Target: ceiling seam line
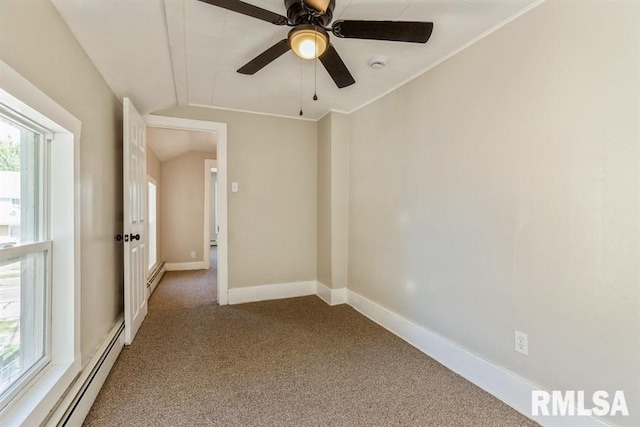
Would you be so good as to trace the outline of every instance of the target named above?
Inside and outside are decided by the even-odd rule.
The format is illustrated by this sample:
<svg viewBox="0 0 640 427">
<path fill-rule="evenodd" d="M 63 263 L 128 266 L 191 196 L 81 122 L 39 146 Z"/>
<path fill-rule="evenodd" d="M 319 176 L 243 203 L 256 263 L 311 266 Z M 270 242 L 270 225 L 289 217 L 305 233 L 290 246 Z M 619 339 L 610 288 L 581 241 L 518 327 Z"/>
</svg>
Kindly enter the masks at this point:
<svg viewBox="0 0 640 427">
<path fill-rule="evenodd" d="M 188 58 L 187 46 L 188 42 L 187 37 L 187 16 L 188 12 L 187 7 L 187 0 L 182 0 L 183 6 L 183 23 L 184 55 L 184 62 L 186 90 L 185 96 L 186 98 L 186 105 L 188 105 L 190 100 L 189 92 L 189 72 L 188 63 L 187 56 Z"/>
<path fill-rule="evenodd" d="M 165 0 L 163 10 L 165 25 L 167 32 L 167 44 L 169 52 L 170 59 L 174 84 L 174 92 L 176 103 L 176 105 L 179 105 L 178 83 L 176 73 L 175 64 L 171 47 L 171 40 L 167 10 L 167 4 Z"/>
</svg>

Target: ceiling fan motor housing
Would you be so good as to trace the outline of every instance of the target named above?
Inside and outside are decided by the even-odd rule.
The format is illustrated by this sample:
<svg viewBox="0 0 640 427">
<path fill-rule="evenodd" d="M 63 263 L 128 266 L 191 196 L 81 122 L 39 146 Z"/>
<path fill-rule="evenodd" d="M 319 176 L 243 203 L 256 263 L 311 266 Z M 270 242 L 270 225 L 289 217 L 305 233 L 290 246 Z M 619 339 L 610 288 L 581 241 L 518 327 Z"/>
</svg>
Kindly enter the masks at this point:
<svg viewBox="0 0 640 427">
<path fill-rule="evenodd" d="M 335 0 L 331 0 L 324 14 L 313 13 L 313 9 L 304 6 L 302 0 L 284 0 L 285 6 L 287 10 L 287 17 L 294 25 L 309 24 L 327 27 L 333 18 L 333 11 L 335 7 Z"/>
</svg>

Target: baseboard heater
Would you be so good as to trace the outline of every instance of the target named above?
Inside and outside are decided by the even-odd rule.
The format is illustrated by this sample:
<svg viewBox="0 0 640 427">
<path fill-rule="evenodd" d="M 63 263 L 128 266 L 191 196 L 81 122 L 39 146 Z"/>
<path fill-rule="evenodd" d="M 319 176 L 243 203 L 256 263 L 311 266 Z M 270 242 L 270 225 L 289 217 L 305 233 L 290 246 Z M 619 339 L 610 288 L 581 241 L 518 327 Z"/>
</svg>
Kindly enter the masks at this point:
<svg viewBox="0 0 640 427">
<path fill-rule="evenodd" d="M 49 419 L 43 424 L 49 427 L 72 427 L 81 426 L 124 345 L 124 322 L 122 317 L 112 329 L 104 343 L 89 362 L 86 368 L 78 377 L 58 406 L 52 413 Z"/>
<path fill-rule="evenodd" d="M 164 261 L 157 265 L 157 266 L 150 276 L 149 276 L 147 280 L 147 284 L 148 294 L 151 295 L 157 286 L 166 271 L 166 264 Z"/>
</svg>

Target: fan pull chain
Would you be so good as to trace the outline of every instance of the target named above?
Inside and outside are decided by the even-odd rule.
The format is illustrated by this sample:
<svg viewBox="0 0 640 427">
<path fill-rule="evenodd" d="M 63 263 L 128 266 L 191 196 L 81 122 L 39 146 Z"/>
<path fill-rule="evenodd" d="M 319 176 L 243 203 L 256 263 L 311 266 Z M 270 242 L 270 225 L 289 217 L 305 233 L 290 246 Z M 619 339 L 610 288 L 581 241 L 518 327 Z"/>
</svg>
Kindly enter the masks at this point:
<svg viewBox="0 0 640 427">
<path fill-rule="evenodd" d="M 314 70 L 314 93 L 313 100 L 316 101 L 318 100 L 317 91 L 317 71 L 318 53 L 317 32 L 314 34 L 315 42 L 315 49 Z"/>
<path fill-rule="evenodd" d="M 303 87 L 303 61 L 301 57 L 300 62 L 300 96 L 299 100 L 300 106 L 300 110 L 299 115 L 303 117 L 302 101 L 303 95 L 302 97 Z"/>
<path fill-rule="evenodd" d="M 313 100 L 316 101 L 318 100 L 317 91 L 317 65 L 318 59 L 316 59 L 314 65 L 314 93 Z"/>
</svg>

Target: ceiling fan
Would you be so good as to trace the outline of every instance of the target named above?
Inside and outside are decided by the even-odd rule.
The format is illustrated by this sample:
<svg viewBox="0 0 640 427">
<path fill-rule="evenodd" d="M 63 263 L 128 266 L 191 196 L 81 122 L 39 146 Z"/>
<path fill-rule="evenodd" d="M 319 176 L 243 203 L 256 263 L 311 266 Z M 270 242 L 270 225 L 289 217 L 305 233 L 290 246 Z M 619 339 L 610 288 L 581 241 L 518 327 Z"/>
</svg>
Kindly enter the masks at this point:
<svg viewBox="0 0 640 427">
<path fill-rule="evenodd" d="M 284 0 L 287 13 L 287 17 L 238 0 L 200 0 L 200 1 L 277 25 L 293 27 L 289 32 L 287 38 L 280 41 L 237 70 L 241 74 L 253 75 L 291 49 L 302 59 L 313 59 L 318 58 L 339 88 L 344 88 L 356 82 L 329 39 L 329 32 L 339 38 L 348 38 L 422 43 L 426 43 L 430 37 L 433 29 L 433 22 L 340 20 L 334 22 L 331 28 L 327 26 L 332 22 L 335 0 Z"/>
</svg>

